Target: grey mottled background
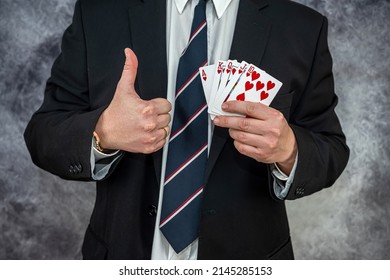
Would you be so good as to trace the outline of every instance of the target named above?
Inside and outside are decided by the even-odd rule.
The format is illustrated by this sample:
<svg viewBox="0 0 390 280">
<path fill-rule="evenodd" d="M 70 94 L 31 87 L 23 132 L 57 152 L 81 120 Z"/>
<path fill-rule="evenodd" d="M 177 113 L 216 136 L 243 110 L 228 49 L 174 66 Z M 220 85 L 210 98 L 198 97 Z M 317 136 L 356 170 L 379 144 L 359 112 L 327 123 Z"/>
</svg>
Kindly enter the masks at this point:
<svg viewBox="0 0 390 280">
<path fill-rule="evenodd" d="M 304 4 L 313 7 L 329 18 L 329 42 L 334 60 L 334 72 L 340 103 L 337 109 L 351 149 L 351 157 L 347 169 L 333 187 L 312 196 L 288 203 L 288 207 L 296 259 L 390 259 L 390 226 L 389 133 L 390 107 L 388 98 L 390 91 L 390 2 L 386 0 L 346 0 L 340 1 L 322 0 L 299 0 Z M 75 0 L 0 0 L 0 259 L 77 259 L 81 257 L 80 250 L 83 235 L 91 212 L 94 199 L 94 187 L 92 183 L 79 183 L 63 181 L 35 167 L 31 162 L 22 137 L 25 126 L 31 115 L 40 106 L 45 81 L 48 77 L 51 65 L 59 50 L 60 39 L 65 28 L 70 22 Z"/>
</svg>

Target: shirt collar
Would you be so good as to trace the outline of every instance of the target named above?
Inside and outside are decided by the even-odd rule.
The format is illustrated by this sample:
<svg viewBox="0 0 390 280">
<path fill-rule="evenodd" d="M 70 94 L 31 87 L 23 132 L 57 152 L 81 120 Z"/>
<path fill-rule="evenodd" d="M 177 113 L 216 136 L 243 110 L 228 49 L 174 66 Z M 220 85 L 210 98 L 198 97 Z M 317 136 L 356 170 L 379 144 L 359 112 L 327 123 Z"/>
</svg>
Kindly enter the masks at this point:
<svg viewBox="0 0 390 280">
<path fill-rule="evenodd" d="M 218 19 L 220 19 L 223 15 L 229 5 L 232 0 L 212 0 Z M 189 0 L 174 0 L 175 3 L 179 14 L 182 14 L 185 7 Z"/>
</svg>

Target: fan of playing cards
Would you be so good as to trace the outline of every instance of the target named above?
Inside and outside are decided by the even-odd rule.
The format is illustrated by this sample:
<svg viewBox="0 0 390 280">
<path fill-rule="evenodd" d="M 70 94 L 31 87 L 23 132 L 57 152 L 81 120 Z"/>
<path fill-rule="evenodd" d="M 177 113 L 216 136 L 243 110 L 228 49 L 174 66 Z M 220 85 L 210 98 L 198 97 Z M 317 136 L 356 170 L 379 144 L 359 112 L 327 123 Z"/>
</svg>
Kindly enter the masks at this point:
<svg viewBox="0 0 390 280">
<path fill-rule="evenodd" d="M 220 108 L 223 102 L 232 100 L 258 102 L 262 103 L 268 106 L 272 101 L 281 87 L 282 83 L 264 71 L 255 66 L 244 61 L 240 63 L 235 60 L 231 60 L 225 61 L 219 60 L 217 64 L 210 65 L 199 68 L 205 96 L 208 106 L 208 112 L 212 119 L 218 115 L 227 115 L 231 116 L 236 114 L 226 113 Z"/>
</svg>

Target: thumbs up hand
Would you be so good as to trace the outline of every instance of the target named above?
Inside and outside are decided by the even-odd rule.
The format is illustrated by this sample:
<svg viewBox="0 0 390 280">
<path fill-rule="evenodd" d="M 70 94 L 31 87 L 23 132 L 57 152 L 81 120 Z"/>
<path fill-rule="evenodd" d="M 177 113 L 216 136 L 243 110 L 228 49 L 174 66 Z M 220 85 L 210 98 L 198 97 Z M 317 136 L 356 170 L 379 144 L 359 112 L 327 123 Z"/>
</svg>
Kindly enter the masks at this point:
<svg viewBox="0 0 390 280">
<path fill-rule="evenodd" d="M 100 140 L 100 146 L 104 149 L 121 150 L 136 153 L 143 153 L 148 154 L 157 151 L 163 147 L 169 134 L 169 129 L 171 105 L 166 99 L 158 98 L 147 101 L 141 99 L 135 90 L 134 85 L 137 73 L 138 63 L 137 57 L 131 49 L 127 48 L 125 50 L 126 59 L 122 74 L 117 86 L 113 99 L 109 105 L 100 117 L 96 125 L 95 130 L 99 136 Z"/>
</svg>

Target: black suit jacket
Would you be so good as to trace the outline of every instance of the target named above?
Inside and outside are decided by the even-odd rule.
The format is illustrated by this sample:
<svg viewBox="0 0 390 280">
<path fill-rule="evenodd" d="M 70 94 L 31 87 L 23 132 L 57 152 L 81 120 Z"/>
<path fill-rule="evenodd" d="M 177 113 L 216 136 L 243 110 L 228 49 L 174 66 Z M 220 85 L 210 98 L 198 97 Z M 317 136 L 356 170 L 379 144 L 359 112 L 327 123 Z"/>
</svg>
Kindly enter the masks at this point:
<svg viewBox="0 0 390 280">
<path fill-rule="evenodd" d="M 26 142 L 35 164 L 52 173 L 69 180 L 91 180 L 90 157 L 92 133 L 98 118 L 111 100 L 123 68 L 125 47 L 131 47 L 138 57 L 139 65 L 136 88 L 142 99 L 149 99 L 166 96 L 167 80 L 166 36 L 166 1 L 140 0 L 81 0 L 76 3 L 73 23 L 65 32 L 62 44 L 62 52 L 55 62 L 46 89 L 43 105 L 33 116 L 25 132 Z M 327 43 L 327 20 L 313 10 L 292 2 L 283 0 L 241 0 L 231 50 L 230 58 L 254 63 L 284 83 L 271 105 L 282 112 L 291 125 L 297 139 L 299 154 L 295 179 L 286 199 L 295 199 L 318 191 L 333 184 L 346 165 L 349 152 L 334 109 L 338 100 L 333 89 L 332 62 Z M 293 258 L 285 202 L 275 198 L 268 166 L 242 155 L 235 149 L 226 129 L 215 127 L 207 167 L 207 179 L 202 207 L 199 237 L 199 259 L 242 259 Z M 132 259 L 150 259 L 158 198 L 161 167 L 161 150 L 151 155 L 124 153 L 121 159 L 112 169 L 108 178 L 97 183 L 96 203 L 84 241 L 83 254 L 85 258 Z"/>
</svg>

